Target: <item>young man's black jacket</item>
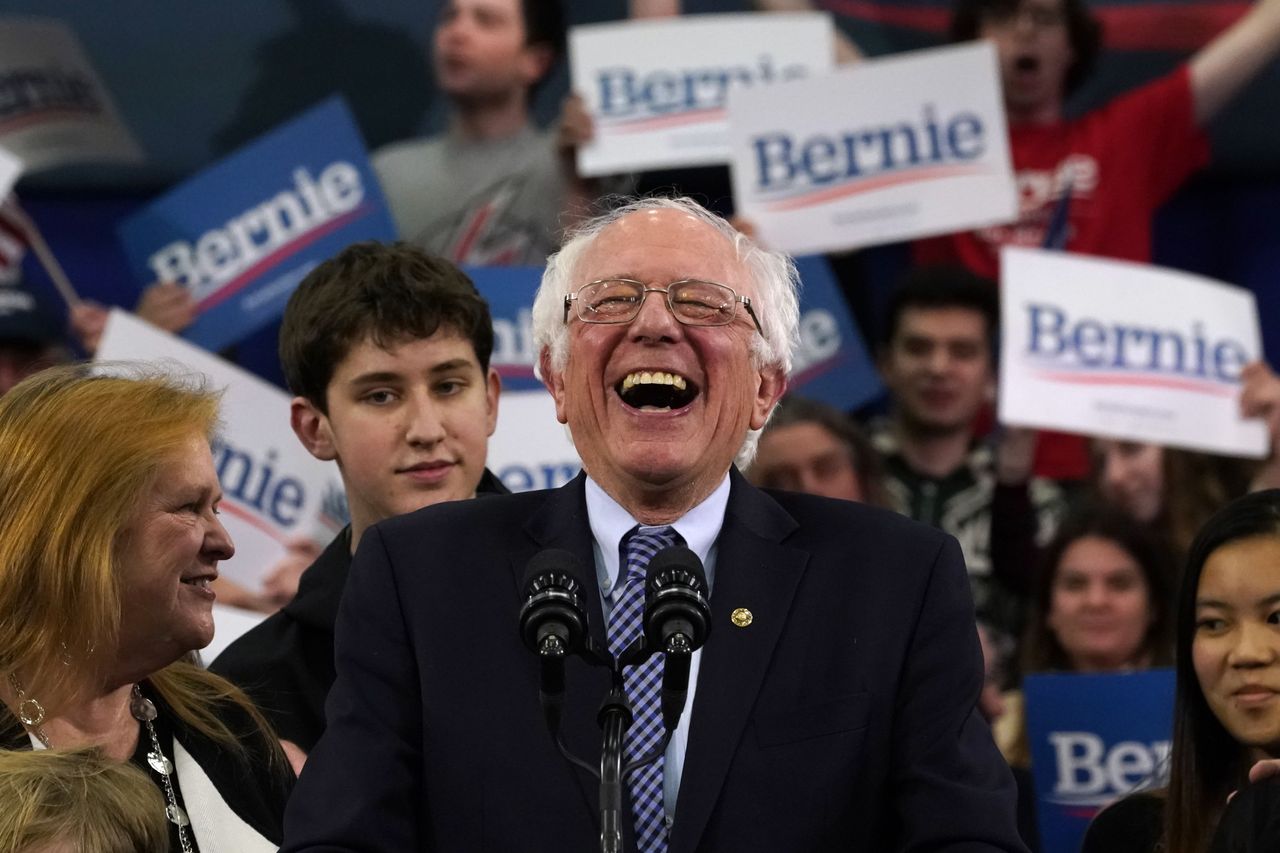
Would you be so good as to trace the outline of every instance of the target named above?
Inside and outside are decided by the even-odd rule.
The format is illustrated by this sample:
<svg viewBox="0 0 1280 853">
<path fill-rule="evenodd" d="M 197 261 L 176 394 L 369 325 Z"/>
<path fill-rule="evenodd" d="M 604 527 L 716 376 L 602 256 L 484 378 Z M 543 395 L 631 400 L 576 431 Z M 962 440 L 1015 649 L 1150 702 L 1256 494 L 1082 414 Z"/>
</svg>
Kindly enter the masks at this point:
<svg viewBox="0 0 1280 853">
<path fill-rule="evenodd" d="M 302 575 L 297 594 L 290 603 L 236 640 L 214 660 L 209 669 L 243 688 L 276 729 L 277 734 L 309 753 L 325 728 L 324 702 L 335 678 L 334 655 L 334 625 L 351 564 L 350 529 L 346 528 L 334 539 L 315 562 Z M 477 488 L 477 495 L 508 493 L 499 479 L 486 469 Z"/>
</svg>

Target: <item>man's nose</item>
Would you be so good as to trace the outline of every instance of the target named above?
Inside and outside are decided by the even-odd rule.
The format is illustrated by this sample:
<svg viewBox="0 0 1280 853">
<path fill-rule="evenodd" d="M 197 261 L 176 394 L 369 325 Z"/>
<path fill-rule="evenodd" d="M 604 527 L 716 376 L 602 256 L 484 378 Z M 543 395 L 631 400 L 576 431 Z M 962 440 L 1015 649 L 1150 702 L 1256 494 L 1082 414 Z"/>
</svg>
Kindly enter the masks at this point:
<svg viewBox="0 0 1280 853">
<path fill-rule="evenodd" d="M 679 334 L 680 325 L 667 304 L 667 295 L 664 291 L 648 290 L 643 295 L 639 312 L 631 324 L 631 331 L 634 336 L 654 339 L 671 338 Z"/>
<path fill-rule="evenodd" d="M 414 398 L 406 409 L 405 438 L 409 443 L 431 445 L 445 438 L 444 421 L 438 406 L 433 400 Z"/>
</svg>

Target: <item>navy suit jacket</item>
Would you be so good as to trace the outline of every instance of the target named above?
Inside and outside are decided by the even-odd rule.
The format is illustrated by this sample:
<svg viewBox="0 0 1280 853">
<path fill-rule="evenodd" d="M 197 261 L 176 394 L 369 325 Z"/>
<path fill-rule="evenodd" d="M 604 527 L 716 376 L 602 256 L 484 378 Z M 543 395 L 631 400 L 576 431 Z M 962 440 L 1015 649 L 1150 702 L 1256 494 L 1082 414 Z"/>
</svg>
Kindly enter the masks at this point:
<svg viewBox="0 0 1280 853">
<path fill-rule="evenodd" d="M 704 648 L 670 846 L 671 853 L 702 851 L 1020 851 L 1013 780 L 975 706 L 984 675 L 964 565 L 954 539 L 889 512 L 842 501 L 756 490 L 735 472 L 717 553 L 712 630 Z M 546 548 L 563 548 L 594 564 L 581 477 L 561 489 L 438 505 L 376 525 L 362 538 L 339 614 L 336 648 L 337 680 L 327 703 L 328 728 L 310 757 L 286 813 L 285 851 L 592 851 L 598 847 L 597 780 L 560 757 L 546 729 L 538 699 L 538 663 L 518 637 L 519 583 L 529 559 Z M 598 766 L 601 736 L 595 713 L 608 685 L 608 673 L 570 660 L 562 734 L 571 751 Z M 592 633 L 603 644 L 603 621 L 592 575 L 588 600 Z M 751 625 L 736 628 L 729 616 L 738 607 L 752 611 Z"/>
</svg>

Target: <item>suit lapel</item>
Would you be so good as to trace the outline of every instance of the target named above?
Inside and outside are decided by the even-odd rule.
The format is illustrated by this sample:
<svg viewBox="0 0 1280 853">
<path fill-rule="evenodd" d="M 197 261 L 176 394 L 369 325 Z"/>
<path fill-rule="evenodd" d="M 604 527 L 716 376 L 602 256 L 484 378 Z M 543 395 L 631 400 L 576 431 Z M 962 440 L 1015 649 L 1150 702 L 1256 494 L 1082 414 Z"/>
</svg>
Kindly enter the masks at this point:
<svg viewBox="0 0 1280 853">
<path fill-rule="evenodd" d="M 710 602 L 713 628 L 703 649 L 671 844 L 671 853 L 690 853 L 695 849 L 715 805 L 753 707 L 808 558 L 808 553 L 779 544 L 797 524 L 777 503 L 747 483 L 734 469 L 731 473 L 731 492 L 723 527 L 717 542 L 714 583 Z M 747 627 L 736 627 L 730 616 L 740 607 L 750 611 L 753 619 Z"/>
<path fill-rule="evenodd" d="M 534 544 L 532 548 L 513 551 L 511 555 L 514 588 L 519 602 L 523 605 L 524 595 L 520 585 L 526 566 L 533 555 L 544 549 L 561 548 L 574 554 L 580 559 L 583 569 L 584 595 L 591 635 L 597 644 L 605 645 L 605 626 L 596 575 L 592 538 L 585 505 L 585 475 L 580 474 L 575 480 L 550 494 L 540 509 L 527 522 L 525 529 Z M 606 668 L 590 666 L 575 656 L 566 662 L 566 699 L 560 728 L 562 740 L 572 753 L 594 767 L 598 767 L 601 750 L 602 732 L 597 720 L 599 705 L 611 685 Z M 572 771 L 593 816 L 598 819 L 598 778 L 575 765 Z M 531 654 L 530 667 L 537 666 Z"/>
</svg>

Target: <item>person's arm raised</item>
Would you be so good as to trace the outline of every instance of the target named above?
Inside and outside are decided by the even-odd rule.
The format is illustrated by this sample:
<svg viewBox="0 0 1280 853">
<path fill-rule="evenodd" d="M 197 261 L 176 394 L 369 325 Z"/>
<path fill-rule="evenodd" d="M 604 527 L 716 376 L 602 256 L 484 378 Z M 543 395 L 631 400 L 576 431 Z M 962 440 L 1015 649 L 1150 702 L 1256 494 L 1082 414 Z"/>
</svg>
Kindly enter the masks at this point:
<svg viewBox="0 0 1280 853">
<path fill-rule="evenodd" d="M 1259 0 L 1248 12 L 1194 55 L 1189 64 L 1191 86 L 1196 122 L 1203 128 L 1280 51 L 1280 0 Z"/>
</svg>

